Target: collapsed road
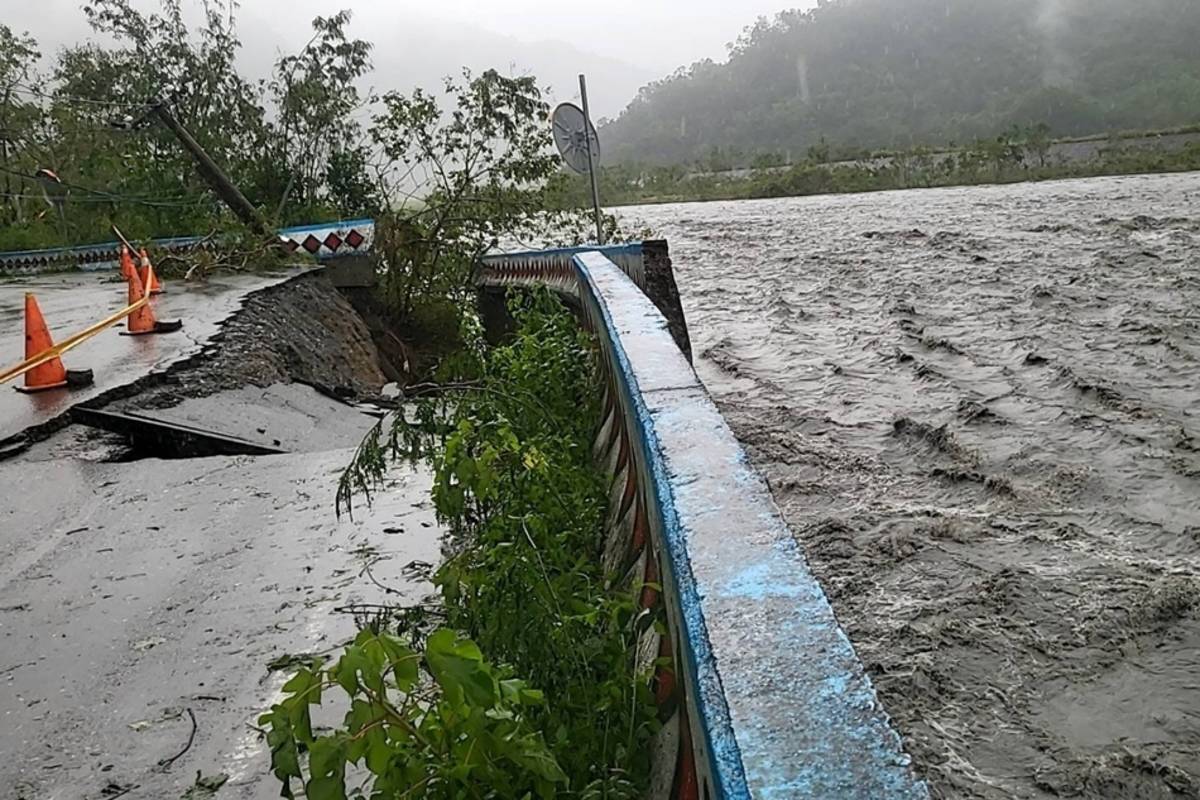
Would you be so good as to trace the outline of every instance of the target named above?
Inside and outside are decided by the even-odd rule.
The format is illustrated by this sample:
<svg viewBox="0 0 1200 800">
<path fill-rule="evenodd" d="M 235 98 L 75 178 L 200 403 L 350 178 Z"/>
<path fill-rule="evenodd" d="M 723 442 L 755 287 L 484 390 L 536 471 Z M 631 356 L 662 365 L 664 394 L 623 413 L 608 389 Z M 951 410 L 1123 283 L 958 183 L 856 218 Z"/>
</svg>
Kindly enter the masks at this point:
<svg viewBox="0 0 1200 800">
<path fill-rule="evenodd" d="M 222 326 L 252 294 L 304 274 L 306 267 L 269 273 L 221 275 L 197 284 L 176 283 L 154 301 L 160 317 L 184 320 L 183 330 L 171 334 L 133 339 L 108 329 L 63 357 L 69 367 L 92 369 L 96 378 L 94 386 L 69 392 L 50 392 L 28 397 L 8 390 L 0 391 L 0 443 L 11 443 L 29 432 L 35 439 L 41 429 L 52 430 L 71 407 L 163 371 L 201 352 L 219 333 Z M 33 292 L 57 342 L 125 306 L 127 299 L 125 287 L 114 275 L 96 272 L 38 275 L 0 281 L 0 365 L 14 364 L 24 358 L 23 296 Z"/>
<path fill-rule="evenodd" d="M 355 615 L 377 603 L 418 603 L 431 592 L 427 574 L 440 557 L 440 533 L 429 501 L 429 474 L 399 468 L 374 504 L 338 518 L 333 507 L 337 481 L 362 436 L 379 418 L 348 401 L 377 397 L 385 380 L 370 333 L 355 311 L 319 271 L 225 282 L 197 293 L 170 285 L 170 314 L 184 317 L 188 338 L 157 337 L 151 346 L 162 349 L 139 360 L 106 358 L 108 344 L 70 354 L 97 370 L 97 386 L 84 395 L 66 395 L 36 409 L 9 414 L 25 397 L 5 388 L 0 414 L 6 436 L 24 439 L 22 451 L 0 463 L 4 505 L 0 512 L 0 688 L 0 783 L 13 798 L 182 798 L 196 785 L 221 785 L 220 798 L 267 798 L 279 795 L 256 720 L 277 696 L 288 667 L 301 655 L 330 652 L 353 635 Z M 187 446 L 171 453 L 164 440 L 93 427 L 99 416 L 146 422 L 254 445 L 271 455 L 210 455 L 187 457 Z M 57 327 L 74 292 L 96 277 L 76 276 L 37 279 L 46 317 Z M 2 317 L 0 335 L 10 335 L 20 322 Z M 24 283 L 3 285 L 3 293 L 26 291 Z M 62 281 L 62 298 L 44 287 Z M 79 402 L 89 411 L 71 416 Z"/>
</svg>

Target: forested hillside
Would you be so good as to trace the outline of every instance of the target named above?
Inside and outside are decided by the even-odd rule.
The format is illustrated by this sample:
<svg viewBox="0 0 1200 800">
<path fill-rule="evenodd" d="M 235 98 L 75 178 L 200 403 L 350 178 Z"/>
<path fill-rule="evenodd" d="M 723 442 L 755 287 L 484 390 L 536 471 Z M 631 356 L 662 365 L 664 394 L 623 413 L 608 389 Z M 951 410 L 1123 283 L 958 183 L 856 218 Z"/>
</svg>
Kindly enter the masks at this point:
<svg viewBox="0 0 1200 800">
<path fill-rule="evenodd" d="M 1159 128 L 1200 121 L 1200 3 L 1195 0 L 821 0 L 813 11 L 789 11 L 747 29 L 734 45 L 728 63 L 701 62 L 644 88 L 619 118 L 603 126 L 607 162 L 675 163 L 708 160 L 715 166 L 747 165 L 756 159 L 800 159 L 823 140 L 835 150 L 962 142 L 1044 122 L 1054 135 L 1077 135 L 1112 130 Z"/>
</svg>

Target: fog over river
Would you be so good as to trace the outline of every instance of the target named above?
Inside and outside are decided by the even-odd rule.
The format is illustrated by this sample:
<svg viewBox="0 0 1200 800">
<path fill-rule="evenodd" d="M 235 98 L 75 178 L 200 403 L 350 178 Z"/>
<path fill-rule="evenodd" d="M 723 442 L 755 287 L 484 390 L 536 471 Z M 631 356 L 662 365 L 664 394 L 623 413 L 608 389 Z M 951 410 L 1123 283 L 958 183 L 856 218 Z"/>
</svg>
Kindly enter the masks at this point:
<svg viewBox="0 0 1200 800">
<path fill-rule="evenodd" d="M 622 217 L 649 224 L 669 240 L 700 374 L 773 491 L 935 798 L 1172 798 L 1200 796 L 1200 173 L 986 187 L 627 208 Z"/>
</svg>

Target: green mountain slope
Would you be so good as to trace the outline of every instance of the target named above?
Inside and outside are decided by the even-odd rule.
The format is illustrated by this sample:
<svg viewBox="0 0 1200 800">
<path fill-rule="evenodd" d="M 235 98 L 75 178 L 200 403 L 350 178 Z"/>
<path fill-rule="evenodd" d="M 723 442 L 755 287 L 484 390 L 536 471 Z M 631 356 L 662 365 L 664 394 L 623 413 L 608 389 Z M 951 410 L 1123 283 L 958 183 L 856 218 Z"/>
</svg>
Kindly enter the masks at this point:
<svg viewBox="0 0 1200 800">
<path fill-rule="evenodd" d="M 699 160 L 743 164 L 768 154 L 798 158 L 823 139 L 835 147 L 890 147 L 961 142 L 1019 126 L 1047 123 L 1055 135 L 1078 135 L 1108 130 L 1157 128 L 1200 121 L 1200 0 L 821 0 L 816 10 L 785 12 L 744 31 L 726 64 L 703 61 L 646 87 L 618 118 L 602 127 L 607 162 L 674 163 Z"/>
</svg>

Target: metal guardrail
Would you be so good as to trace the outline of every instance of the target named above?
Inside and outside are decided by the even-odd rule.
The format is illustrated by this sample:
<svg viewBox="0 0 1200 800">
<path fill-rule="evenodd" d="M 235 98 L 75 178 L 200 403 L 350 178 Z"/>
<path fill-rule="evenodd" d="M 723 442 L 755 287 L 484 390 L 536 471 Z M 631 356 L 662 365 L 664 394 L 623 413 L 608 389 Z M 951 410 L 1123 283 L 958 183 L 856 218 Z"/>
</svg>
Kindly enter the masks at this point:
<svg viewBox="0 0 1200 800">
<path fill-rule="evenodd" d="M 668 244 L 664 239 L 603 246 L 578 247 L 549 250 L 491 254 L 481 259 L 477 279 L 485 275 L 488 279 L 480 284 L 483 288 L 502 289 L 512 286 L 551 285 L 564 294 L 577 296 L 573 258 L 587 252 L 599 252 L 624 272 L 653 303 L 666 319 L 671 335 L 690 362 L 691 358 L 690 338 L 669 255 Z M 503 307 L 502 291 L 497 299 L 499 307 Z"/>
<path fill-rule="evenodd" d="M 623 271 L 640 289 L 646 290 L 645 246 L 640 242 L 595 247 L 596 245 L 533 251 L 524 251 L 490 254 L 480 260 L 481 269 L 486 271 L 489 285 L 530 285 L 553 281 L 557 290 L 576 294 L 575 268 L 573 262 L 575 256 L 588 252 L 600 252 Z"/>
<path fill-rule="evenodd" d="M 595 444 L 595 456 L 612 477 L 604 554 L 606 566 L 638 594 L 643 616 L 635 657 L 646 667 L 670 655 L 674 668 L 656 667 L 654 688 L 664 724 L 654 743 L 653 798 L 814 798 L 824 800 L 921 800 L 928 797 L 878 700 L 870 681 L 766 487 L 672 337 L 666 320 L 624 268 L 598 252 L 571 253 L 568 266 L 557 254 L 530 253 L 482 264 L 477 280 L 486 288 L 544 282 L 579 301 L 583 323 L 596 334 L 604 383 L 604 419 Z M 662 619 L 665 636 L 646 621 Z"/>
<path fill-rule="evenodd" d="M 374 234 L 374 221 L 370 219 L 357 219 L 285 228 L 278 231 L 282 244 L 293 252 L 306 252 L 320 260 L 369 252 L 372 246 Z M 23 275 L 51 271 L 74 270 L 100 270 L 117 268 L 121 242 L 109 242 L 92 245 L 35 250 L 0 252 L 0 275 Z M 197 247 L 212 247 L 212 241 L 206 237 L 186 236 L 151 240 L 152 249 L 170 253 L 184 252 Z"/>
</svg>

